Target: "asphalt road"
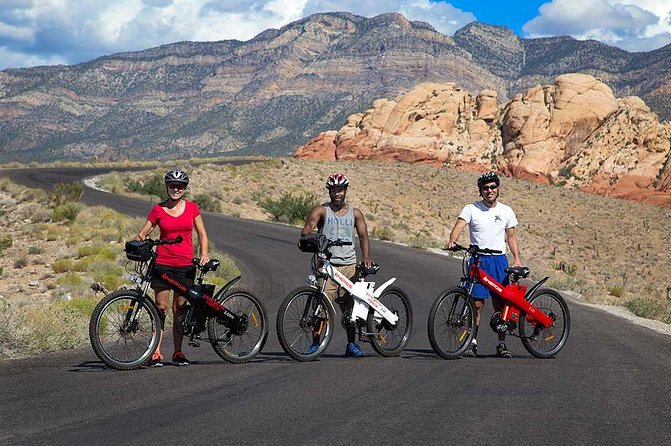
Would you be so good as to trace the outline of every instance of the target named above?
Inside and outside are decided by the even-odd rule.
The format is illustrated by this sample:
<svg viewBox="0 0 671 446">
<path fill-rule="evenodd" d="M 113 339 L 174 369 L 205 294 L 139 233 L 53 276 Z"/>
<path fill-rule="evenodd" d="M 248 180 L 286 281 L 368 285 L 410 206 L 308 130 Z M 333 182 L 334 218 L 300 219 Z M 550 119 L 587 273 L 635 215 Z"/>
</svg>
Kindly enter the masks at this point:
<svg viewBox="0 0 671 446">
<path fill-rule="evenodd" d="M 432 352 L 425 329 L 429 308 L 440 291 L 458 282 L 460 263 L 442 256 L 381 242 L 372 242 L 373 259 L 382 265 L 379 281 L 395 276 L 413 300 L 415 328 L 407 349 L 399 358 L 379 358 L 368 344 L 362 344 L 368 357 L 360 359 L 344 358 L 345 332 L 339 327 L 327 352 L 318 362 L 300 363 L 291 360 L 280 348 L 274 330 L 274 316 L 285 293 L 304 284 L 310 257 L 296 250 L 297 228 L 204 214 L 208 234 L 218 248 L 232 255 L 243 273 L 242 285 L 252 290 L 265 301 L 271 317 L 270 336 L 262 354 L 252 363 L 235 365 L 224 362 L 206 345 L 185 350 L 195 364 L 121 372 L 105 368 L 89 347 L 27 359 L 0 361 L 0 444 L 99 444 L 378 444 L 609 444 L 671 444 L 671 338 L 570 300 L 572 331 L 568 343 L 556 358 L 542 361 L 529 355 L 516 338 L 508 340 L 513 359 L 494 358 L 496 338 L 485 323 L 479 337 L 481 357 L 446 361 Z M 35 170 L 7 173 L 26 185 L 48 188 L 65 178 L 74 180 L 97 171 L 76 169 L 65 171 Z M 102 204 L 132 215 L 146 215 L 150 204 L 85 189 L 86 204 Z M 164 350 L 170 354 L 169 340 L 164 340 Z"/>
</svg>

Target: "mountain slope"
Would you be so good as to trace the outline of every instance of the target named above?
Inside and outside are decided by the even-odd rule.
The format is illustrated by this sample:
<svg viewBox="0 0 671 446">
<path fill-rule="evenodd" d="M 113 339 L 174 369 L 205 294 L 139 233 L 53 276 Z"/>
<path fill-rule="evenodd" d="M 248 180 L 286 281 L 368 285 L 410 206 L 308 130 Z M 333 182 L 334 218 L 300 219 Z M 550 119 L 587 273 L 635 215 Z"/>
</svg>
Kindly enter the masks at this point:
<svg viewBox="0 0 671 446">
<path fill-rule="evenodd" d="M 505 28 L 474 23 L 458 31 L 453 38 L 440 34 L 426 23 L 409 21 L 397 13 L 366 18 L 347 13 L 316 14 L 278 29 L 268 29 L 249 41 L 181 42 L 137 52 L 115 54 L 77 65 L 0 71 L 0 161 L 20 160 L 162 158 L 251 153 L 286 154 L 324 129 L 340 127 L 350 113 L 369 108 L 376 97 L 395 97 L 422 82 L 454 82 L 474 95 L 487 88 L 504 100 L 528 86 L 549 81 L 562 72 L 584 71 L 603 79 L 619 94 L 638 94 L 664 118 L 671 114 L 668 47 L 650 53 L 632 54 L 591 41 L 583 42 L 569 38 L 521 39 Z"/>
</svg>

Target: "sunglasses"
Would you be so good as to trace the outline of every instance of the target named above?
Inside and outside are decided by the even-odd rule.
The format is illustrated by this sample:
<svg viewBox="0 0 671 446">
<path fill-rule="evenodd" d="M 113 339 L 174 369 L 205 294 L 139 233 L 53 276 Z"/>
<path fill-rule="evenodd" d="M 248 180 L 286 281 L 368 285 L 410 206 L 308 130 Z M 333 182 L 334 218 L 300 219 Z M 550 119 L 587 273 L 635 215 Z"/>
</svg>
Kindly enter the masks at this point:
<svg viewBox="0 0 671 446">
<path fill-rule="evenodd" d="M 498 188 L 498 186 L 496 185 L 486 185 L 481 187 L 481 190 L 485 191 L 490 190 L 494 190 Z"/>
<path fill-rule="evenodd" d="M 183 184 L 179 183 L 169 183 L 167 186 L 168 188 L 173 189 L 183 190 L 187 187 Z"/>
</svg>

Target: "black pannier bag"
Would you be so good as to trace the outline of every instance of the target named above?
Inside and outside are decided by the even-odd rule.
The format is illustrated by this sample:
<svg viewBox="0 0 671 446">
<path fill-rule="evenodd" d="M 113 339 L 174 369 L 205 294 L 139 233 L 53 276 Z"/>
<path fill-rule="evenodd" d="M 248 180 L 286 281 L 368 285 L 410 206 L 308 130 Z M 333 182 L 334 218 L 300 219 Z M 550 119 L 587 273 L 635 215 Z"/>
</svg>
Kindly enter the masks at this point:
<svg viewBox="0 0 671 446">
<path fill-rule="evenodd" d="M 314 232 L 302 235 L 299 240 L 299 249 L 304 252 L 314 253 L 322 251 L 324 246 L 327 241 L 325 235 L 318 232 Z"/>
<path fill-rule="evenodd" d="M 145 262 L 150 260 L 152 255 L 151 245 L 151 241 L 138 241 L 134 240 L 126 242 L 125 247 L 126 256 L 129 260 L 141 262 Z"/>
</svg>

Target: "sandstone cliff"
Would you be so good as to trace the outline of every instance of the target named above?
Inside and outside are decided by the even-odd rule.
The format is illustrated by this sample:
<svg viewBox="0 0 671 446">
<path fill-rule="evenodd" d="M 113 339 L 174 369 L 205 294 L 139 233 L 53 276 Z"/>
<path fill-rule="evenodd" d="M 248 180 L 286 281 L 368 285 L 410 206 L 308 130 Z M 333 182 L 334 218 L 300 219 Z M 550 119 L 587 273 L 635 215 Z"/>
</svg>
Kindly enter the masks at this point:
<svg viewBox="0 0 671 446">
<path fill-rule="evenodd" d="M 496 91 L 484 90 L 476 97 L 452 84 L 422 83 L 395 100 L 378 99 L 367 112 L 352 114 L 340 130 L 322 133 L 296 151 L 294 157 L 326 159 L 380 159 L 460 166 L 466 168 L 495 169 L 512 176 L 666 206 L 671 206 L 671 186 L 670 157 L 671 123 L 662 121 L 637 97 L 616 98 L 608 86 L 592 76 L 581 74 L 568 74 L 557 77 L 553 85 L 539 85 L 517 95 L 503 106 L 499 105 Z"/>
</svg>

